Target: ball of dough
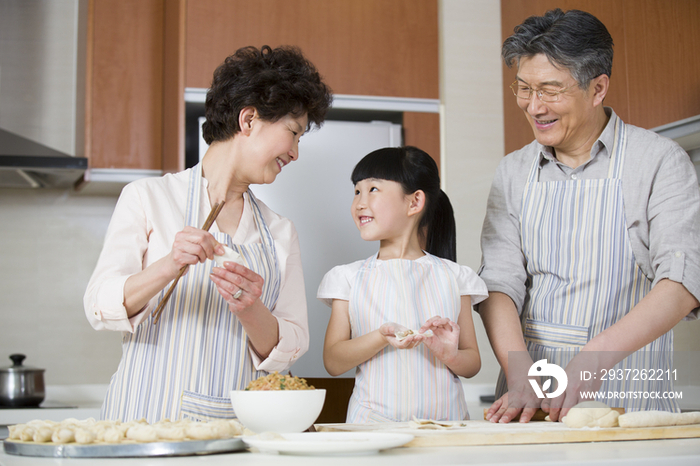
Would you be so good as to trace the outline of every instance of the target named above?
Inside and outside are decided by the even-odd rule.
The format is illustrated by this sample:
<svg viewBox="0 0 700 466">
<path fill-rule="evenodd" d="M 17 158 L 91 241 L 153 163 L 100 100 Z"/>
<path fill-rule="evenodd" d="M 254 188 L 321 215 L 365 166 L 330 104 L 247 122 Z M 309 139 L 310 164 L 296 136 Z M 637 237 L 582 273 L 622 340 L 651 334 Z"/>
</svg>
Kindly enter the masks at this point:
<svg viewBox="0 0 700 466">
<path fill-rule="evenodd" d="M 593 427 L 614 427 L 618 426 L 618 419 L 619 413 L 601 402 L 595 401 L 587 401 L 578 404 L 571 408 L 562 421 L 568 427 L 574 428 Z"/>
</svg>

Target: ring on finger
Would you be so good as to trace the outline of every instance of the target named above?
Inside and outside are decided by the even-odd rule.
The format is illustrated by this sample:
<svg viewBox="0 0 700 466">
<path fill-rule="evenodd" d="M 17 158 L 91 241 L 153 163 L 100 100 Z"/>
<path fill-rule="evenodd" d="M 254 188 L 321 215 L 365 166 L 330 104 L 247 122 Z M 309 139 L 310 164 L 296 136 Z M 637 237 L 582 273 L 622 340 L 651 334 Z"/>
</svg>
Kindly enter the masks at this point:
<svg viewBox="0 0 700 466">
<path fill-rule="evenodd" d="M 239 299 L 241 296 L 243 292 L 242 289 L 239 288 L 238 291 L 237 291 L 232 295 L 233 299 Z"/>
</svg>

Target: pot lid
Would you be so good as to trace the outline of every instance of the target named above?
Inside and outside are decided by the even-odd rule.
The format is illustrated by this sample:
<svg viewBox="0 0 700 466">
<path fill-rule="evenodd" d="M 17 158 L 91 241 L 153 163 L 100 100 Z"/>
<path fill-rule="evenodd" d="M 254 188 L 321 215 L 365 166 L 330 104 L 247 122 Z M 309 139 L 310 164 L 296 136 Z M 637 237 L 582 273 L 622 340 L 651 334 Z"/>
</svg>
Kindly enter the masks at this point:
<svg viewBox="0 0 700 466">
<path fill-rule="evenodd" d="M 44 369 L 40 369 L 29 366 L 23 366 L 22 363 L 26 356 L 23 354 L 13 354 L 8 357 L 12 360 L 13 364 L 14 365 L 0 368 L 0 372 L 38 372 L 36 371 L 44 372 Z"/>
</svg>

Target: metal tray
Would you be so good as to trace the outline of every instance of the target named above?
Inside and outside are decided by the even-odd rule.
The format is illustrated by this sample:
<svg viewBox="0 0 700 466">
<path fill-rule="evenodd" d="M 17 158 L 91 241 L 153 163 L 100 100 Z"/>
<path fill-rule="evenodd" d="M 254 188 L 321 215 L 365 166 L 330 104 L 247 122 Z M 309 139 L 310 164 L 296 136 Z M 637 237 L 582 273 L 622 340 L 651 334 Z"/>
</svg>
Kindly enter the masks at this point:
<svg viewBox="0 0 700 466">
<path fill-rule="evenodd" d="M 196 440 L 176 442 L 166 442 L 107 444 L 89 444 L 83 445 L 74 443 L 66 444 L 36 443 L 6 440 L 4 442 L 4 449 L 7 454 L 23 456 L 65 458 L 93 458 L 116 457 L 144 457 L 204 455 L 245 450 L 247 445 L 239 438 L 228 438 L 230 439 Z"/>
</svg>

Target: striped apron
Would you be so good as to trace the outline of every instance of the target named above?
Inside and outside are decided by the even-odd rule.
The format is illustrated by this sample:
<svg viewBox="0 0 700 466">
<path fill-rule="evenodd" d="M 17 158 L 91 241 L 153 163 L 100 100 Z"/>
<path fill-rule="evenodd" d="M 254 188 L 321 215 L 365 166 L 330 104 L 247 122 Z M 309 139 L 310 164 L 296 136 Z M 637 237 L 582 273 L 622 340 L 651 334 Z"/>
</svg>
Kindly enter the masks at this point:
<svg viewBox="0 0 700 466">
<path fill-rule="evenodd" d="M 347 422 L 357 423 L 411 420 L 412 416 L 437 420 L 459 420 L 469 418 L 461 382 L 424 344 L 414 348 L 400 350 L 388 345 L 373 357 L 357 367 L 355 385 L 349 404 Z M 377 329 L 386 322 L 395 322 L 410 329 L 418 329 L 431 317 L 438 315 L 457 321 L 461 308 L 461 299 L 456 278 L 439 258 L 427 254 L 427 262 L 398 259 L 378 262 L 376 255 L 365 261 L 356 277 L 349 302 L 349 315 L 353 339 Z"/>
<path fill-rule="evenodd" d="M 539 182 L 539 156 L 533 161 L 524 193 L 520 217 L 522 249 L 527 261 L 528 292 L 521 317 L 524 338 L 533 362 L 541 359 L 565 367 L 588 341 L 624 317 L 651 289 L 652 283 L 637 265 L 629 240 L 625 216 L 621 178 L 625 159 L 626 143 L 626 126 L 618 117 L 615 126 L 615 137 L 607 178 L 550 182 Z M 642 380 L 640 370 L 672 368 L 673 333 L 672 330 L 616 364 L 614 380 L 605 380 L 598 393 L 606 396 L 597 399 L 613 407 L 623 407 L 627 410 L 654 409 L 678 411 L 676 400 L 654 399 L 645 396 L 644 392 L 672 389 L 672 381 L 654 382 Z M 502 370 L 496 387 L 498 398 L 508 389 Z M 598 371 L 595 375 L 600 381 L 607 375 Z"/>
<path fill-rule="evenodd" d="M 209 260 L 189 267 L 188 273 L 180 279 L 157 324 L 153 324 L 152 315 L 131 333 L 124 332 L 122 340 L 123 355 L 116 373 L 112 376 L 101 414 L 102 419 L 129 421 L 143 418 L 152 423 L 164 419 L 178 420 L 184 418 L 203 420 L 235 417 L 230 400 L 230 390 L 243 388 L 252 380 L 264 374 L 255 370 L 249 351 L 247 336 L 240 321 L 229 311 L 227 302 L 221 297 L 209 276 L 216 263 Z M 236 245 L 227 233 L 213 232 L 217 241 L 230 247 L 243 256 L 248 267 L 263 277 L 264 285 L 261 300 L 268 309 L 273 309 L 277 301 L 281 278 L 273 239 L 254 196 L 249 190 L 247 195 L 262 242 Z M 185 221 L 187 225 L 200 228 L 200 197 L 203 193 L 201 164 L 191 170 Z M 160 293 L 161 300 L 169 286 Z"/>
</svg>

